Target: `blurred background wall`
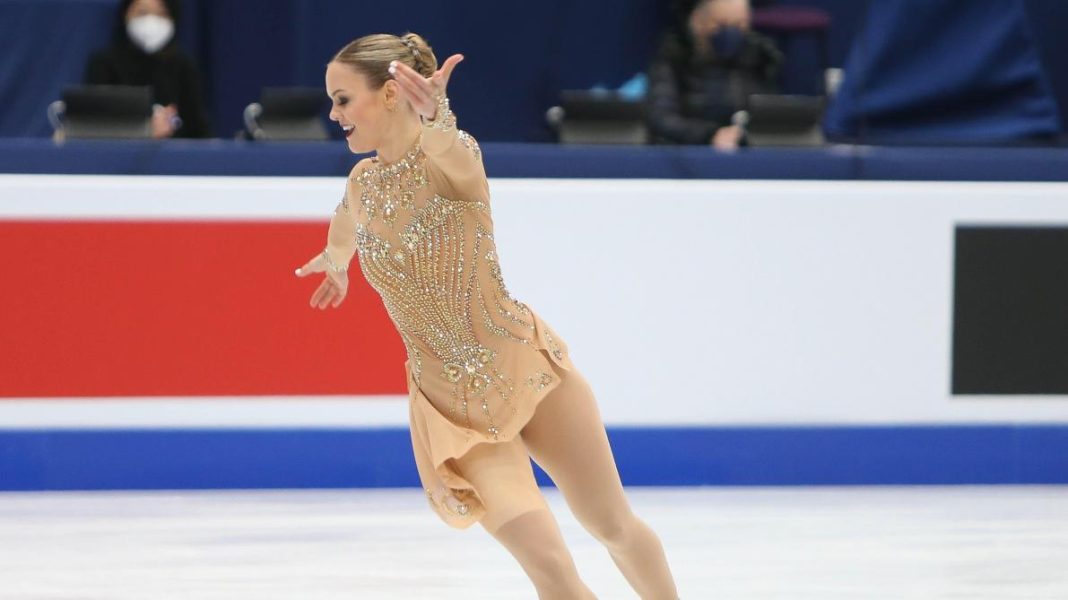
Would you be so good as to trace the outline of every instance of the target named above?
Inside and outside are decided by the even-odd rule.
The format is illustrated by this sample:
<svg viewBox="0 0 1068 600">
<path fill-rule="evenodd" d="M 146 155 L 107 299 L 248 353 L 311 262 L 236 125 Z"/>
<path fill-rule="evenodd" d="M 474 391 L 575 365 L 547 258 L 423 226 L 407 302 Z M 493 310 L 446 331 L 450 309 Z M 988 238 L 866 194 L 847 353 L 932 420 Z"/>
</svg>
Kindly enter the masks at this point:
<svg viewBox="0 0 1068 600">
<path fill-rule="evenodd" d="M 450 90 L 468 128 L 485 141 L 549 141 L 553 138 L 544 118 L 545 110 L 557 102 L 560 90 L 619 85 L 647 67 L 662 31 L 673 22 L 673 2 L 666 0 L 547 0 L 534 4 L 474 0 L 458 4 L 419 0 L 401 3 L 319 0 L 187 0 L 179 33 L 181 44 L 194 54 L 205 75 L 211 121 L 216 135 L 227 139 L 242 127 L 241 110 L 259 97 L 261 87 L 286 85 L 321 86 L 324 65 L 343 44 L 365 33 L 415 31 L 426 36 L 441 59 L 458 51 L 468 56 Z M 51 131 L 45 116 L 45 105 L 59 97 L 62 86 L 81 82 L 88 54 L 108 40 L 116 0 L 0 0 L 0 100 L 0 136 L 47 136 Z M 811 93 L 822 66 L 842 67 L 861 35 L 877 35 L 881 26 L 914 23 L 928 35 L 938 35 L 940 25 L 918 21 L 926 0 L 781 0 L 777 5 L 802 5 L 827 9 L 832 19 L 826 45 L 826 59 L 812 38 L 804 36 L 779 41 L 788 57 L 783 69 L 783 92 Z M 988 15 L 991 21 L 1004 22 L 1016 10 L 1025 15 L 1028 30 L 1020 38 L 1034 44 L 1059 105 L 1063 122 L 1068 120 L 1068 39 L 1061 34 L 1068 19 L 1068 3 L 1059 0 L 949 0 L 939 3 L 946 13 L 971 6 L 970 12 Z M 945 41 L 965 56 L 982 40 L 981 33 L 964 31 Z M 877 4 L 897 19 L 868 21 L 869 8 Z M 867 74 L 868 82 L 878 87 L 879 68 Z M 995 51 L 1018 52 L 1020 48 L 1002 48 Z"/>
</svg>

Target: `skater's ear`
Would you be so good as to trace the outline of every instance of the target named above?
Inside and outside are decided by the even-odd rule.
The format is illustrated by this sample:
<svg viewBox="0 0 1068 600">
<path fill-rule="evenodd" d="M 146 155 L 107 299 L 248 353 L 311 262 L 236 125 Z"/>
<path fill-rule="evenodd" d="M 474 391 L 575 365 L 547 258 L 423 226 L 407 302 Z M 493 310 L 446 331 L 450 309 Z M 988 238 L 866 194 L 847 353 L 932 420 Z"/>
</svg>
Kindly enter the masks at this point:
<svg viewBox="0 0 1068 600">
<path fill-rule="evenodd" d="M 380 91 L 382 95 L 382 99 L 388 107 L 395 106 L 400 97 L 400 92 L 399 85 L 396 80 L 390 80 L 384 83 Z"/>
</svg>

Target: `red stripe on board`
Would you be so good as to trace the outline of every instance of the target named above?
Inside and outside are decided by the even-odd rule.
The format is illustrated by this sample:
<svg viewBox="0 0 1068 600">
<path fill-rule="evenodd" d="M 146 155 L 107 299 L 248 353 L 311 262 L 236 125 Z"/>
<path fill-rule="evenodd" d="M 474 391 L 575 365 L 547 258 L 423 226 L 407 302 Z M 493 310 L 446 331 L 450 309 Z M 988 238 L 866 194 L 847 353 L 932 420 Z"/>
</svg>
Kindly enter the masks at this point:
<svg viewBox="0 0 1068 600">
<path fill-rule="evenodd" d="M 87 222 L 23 221 L 0 223 L 0 255 L 5 258 L 4 287 L 0 295 L 0 397 L 394 394 L 404 393 L 403 346 L 377 295 L 363 280 L 354 261 L 350 294 L 340 309 L 312 310 L 307 303 L 322 276 L 299 279 L 292 272 L 324 246 L 327 224 L 276 222 Z"/>
</svg>

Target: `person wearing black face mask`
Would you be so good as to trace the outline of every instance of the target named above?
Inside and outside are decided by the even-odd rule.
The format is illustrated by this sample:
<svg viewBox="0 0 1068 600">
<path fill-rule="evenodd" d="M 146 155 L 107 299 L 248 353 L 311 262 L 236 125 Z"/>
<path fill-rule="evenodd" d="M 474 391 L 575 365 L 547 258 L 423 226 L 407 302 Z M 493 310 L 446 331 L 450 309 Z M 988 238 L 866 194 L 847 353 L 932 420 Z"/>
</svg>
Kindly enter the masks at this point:
<svg viewBox="0 0 1068 600">
<path fill-rule="evenodd" d="M 745 143 L 743 127 L 732 123 L 733 116 L 745 107 L 749 95 L 759 93 L 776 93 L 777 75 L 783 57 L 771 40 L 750 30 L 750 8 L 748 0 L 698 0 L 695 6 L 684 12 L 685 20 L 676 30 L 667 34 L 650 68 L 649 125 L 655 143 L 709 144 L 719 149 L 733 149 Z"/>
<path fill-rule="evenodd" d="M 153 138 L 181 137 L 186 138 L 211 137 L 202 93 L 199 73 L 193 61 L 178 45 L 175 39 L 175 27 L 180 18 L 180 0 L 122 0 L 118 5 L 115 28 L 110 46 L 94 54 L 87 65 L 85 83 L 93 85 L 134 85 L 151 87 L 157 107 L 153 116 Z"/>
</svg>

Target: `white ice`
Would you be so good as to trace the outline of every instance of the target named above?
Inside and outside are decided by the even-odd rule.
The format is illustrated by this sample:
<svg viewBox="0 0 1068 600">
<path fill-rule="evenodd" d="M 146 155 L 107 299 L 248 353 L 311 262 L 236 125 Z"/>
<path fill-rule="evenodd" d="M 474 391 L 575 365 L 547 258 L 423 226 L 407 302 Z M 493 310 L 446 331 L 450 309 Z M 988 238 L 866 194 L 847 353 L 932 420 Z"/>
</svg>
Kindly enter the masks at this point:
<svg viewBox="0 0 1068 600">
<path fill-rule="evenodd" d="M 280 490 L 262 491 L 0 493 L 0 600 L 155 600 L 532 599 L 536 597 L 517 564 L 480 527 L 458 532 L 438 522 L 418 490 Z M 1068 599 L 1068 486 L 1001 486 L 991 487 L 663 488 L 632 488 L 628 492 L 636 511 L 658 532 L 664 542 L 684 600 L 808 599 Z M 553 489 L 546 491 L 584 578 L 602 600 L 636 598 L 603 550 L 582 530 Z"/>
</svg>

